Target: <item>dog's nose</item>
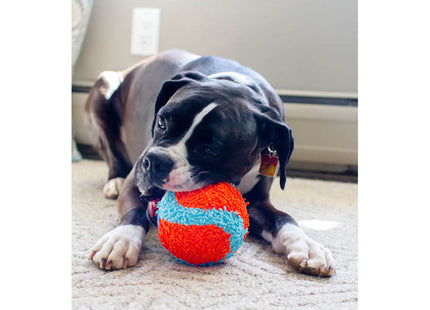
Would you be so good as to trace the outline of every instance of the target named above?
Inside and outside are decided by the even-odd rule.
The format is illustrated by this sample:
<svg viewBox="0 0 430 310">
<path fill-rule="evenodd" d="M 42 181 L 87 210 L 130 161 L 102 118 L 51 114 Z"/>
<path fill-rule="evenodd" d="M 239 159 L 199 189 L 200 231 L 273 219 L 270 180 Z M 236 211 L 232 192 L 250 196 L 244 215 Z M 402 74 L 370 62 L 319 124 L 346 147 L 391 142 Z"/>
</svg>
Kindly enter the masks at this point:
<svg viewBox="0 0 430 310">
<path fill-rule="evenodd" d="M 166 178 L 172 169 L 174 165 L 173 160 L 166 154 L 162 152 L 156 150 L 148 152 L 142 162 L 143 169 L 151 175 L 154 179 L 158 179 L 160 181 Z"/>
</svg>

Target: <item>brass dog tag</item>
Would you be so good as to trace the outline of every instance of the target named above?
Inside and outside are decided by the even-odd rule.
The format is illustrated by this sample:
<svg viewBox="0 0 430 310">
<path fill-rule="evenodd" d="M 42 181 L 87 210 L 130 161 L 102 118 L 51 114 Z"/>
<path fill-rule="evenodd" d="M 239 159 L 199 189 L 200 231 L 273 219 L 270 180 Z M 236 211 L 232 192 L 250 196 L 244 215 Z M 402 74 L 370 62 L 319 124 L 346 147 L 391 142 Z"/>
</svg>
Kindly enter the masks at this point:
<svg viewBox="0 0 430 310">
<path fill-rule="evenodd" d="M 267 154 L 266 152 L 261 155 L 261 162 L 259 172 L 260 175 L 264 175 L 269 177 L 273 177 L 277 174 L 278 168 L 278 164 L 279 160 L 277 155 L 276 150 L 275 150 L 269 146 Z"/>
</svg>

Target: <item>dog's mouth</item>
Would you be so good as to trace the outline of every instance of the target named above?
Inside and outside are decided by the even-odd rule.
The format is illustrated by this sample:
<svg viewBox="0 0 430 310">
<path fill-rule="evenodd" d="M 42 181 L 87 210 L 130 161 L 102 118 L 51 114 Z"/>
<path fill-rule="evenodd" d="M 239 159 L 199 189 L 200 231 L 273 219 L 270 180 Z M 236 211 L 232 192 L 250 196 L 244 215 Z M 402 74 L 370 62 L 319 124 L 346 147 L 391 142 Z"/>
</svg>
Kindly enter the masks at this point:
<svg viewBox="0 0 430 310">
<path fill-rule="evenodd" d="M 203 188 L 208 185 L 213 184 L 220 183 L 214 180 L 210 182 L 202 182 L 193 184 L 193 186 L 189 186 L 180 185 L 172 187 L 167 187 L 164 183 L 162 187 L 154 184 L 153 185 L 148 192 L 145 192 L 146 195 L 142 194 L 142 196 L 148 203 L 146 212 L 147 216 L 154 225 L 158 227 L 157 216 L 158 204 L 161 200 L 163 196 L 166 191 L 182 192 L 187 191 L 185 192 L 196 190 Z"/>
<path fill-rule="evenodd" d="M 156 226 L 158 226 L 157 215 L 158 208 L 158 204 L 161 200 L 161 198 L 156 198 L 152 197 L 148 199 L 148 203 L 146 212 L 147 216 L 152 223 Z"/>
<path fill-rule="evenodd" d="M 158 208 L 157 206 L 158 202 L 162 199 L 157 199 L 149 201 L 147 210 L 148 216 L 153 223 L 156 224 L 157 218 L 157 212 Z"/>
</svg>

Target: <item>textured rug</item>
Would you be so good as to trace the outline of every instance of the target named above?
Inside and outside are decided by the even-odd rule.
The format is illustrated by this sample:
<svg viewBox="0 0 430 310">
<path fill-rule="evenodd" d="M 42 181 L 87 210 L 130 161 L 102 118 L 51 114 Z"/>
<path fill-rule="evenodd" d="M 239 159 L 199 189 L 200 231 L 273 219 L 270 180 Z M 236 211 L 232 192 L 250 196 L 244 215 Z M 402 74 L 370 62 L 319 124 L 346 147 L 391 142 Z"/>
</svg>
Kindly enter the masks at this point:
<svg viewBox="0 0 430 310">
<path fill-rule="evenodd" d="M 103 161 L 85 160 L 72 164 L 72 291 L 73 309 L 325 309 L 357 309 L 358 270 L 357 255 L 357 184 L 288 178 L 286 191 L 281 191 L 278 186 L 273 186 L 271 195 L 273 203 L 280 209 L 286 211 L 296 219 L 310 236 L 331 249 L 336 262 L 337 274 L 331 278 L 317 278 L 296 273 L 285 262 L 285 256 L 273 254 L 269 245 L 262 241 L 248 237 L 243 246 L 226 264 L 209 267 L 190 267 L 176 262 L 158 241 L 156 229 L 152 227 L 145 240 L 137 266 L 124 270 L 106 272 L 100 270 L 87 258 L 94 243 L 106 232 L 114 228 L 119 221 L 115 207 L 115 201 L 105 199 L 102 190 L 107 174 L 107 168 Z M 277 179 L 274 184 L 279 184 Z"/>
</svg>

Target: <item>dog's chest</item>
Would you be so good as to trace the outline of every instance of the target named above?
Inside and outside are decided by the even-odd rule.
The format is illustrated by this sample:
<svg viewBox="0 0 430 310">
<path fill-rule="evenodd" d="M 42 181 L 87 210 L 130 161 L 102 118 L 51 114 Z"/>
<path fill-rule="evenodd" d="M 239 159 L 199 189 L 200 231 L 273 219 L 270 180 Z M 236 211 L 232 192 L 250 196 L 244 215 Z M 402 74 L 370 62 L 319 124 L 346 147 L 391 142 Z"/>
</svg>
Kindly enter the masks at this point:
<svg viewBox="0 0 430 310">
<path fill-rule="evenodd" d="M 256 165 L 243 177 L 237 187 L 242 195 L 246 194 L 247 193 L 252 190 L 259 180 L 259 175 L 260 161 L 258 161 Z"/>
</svg>

